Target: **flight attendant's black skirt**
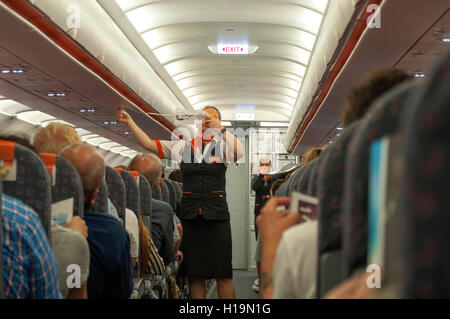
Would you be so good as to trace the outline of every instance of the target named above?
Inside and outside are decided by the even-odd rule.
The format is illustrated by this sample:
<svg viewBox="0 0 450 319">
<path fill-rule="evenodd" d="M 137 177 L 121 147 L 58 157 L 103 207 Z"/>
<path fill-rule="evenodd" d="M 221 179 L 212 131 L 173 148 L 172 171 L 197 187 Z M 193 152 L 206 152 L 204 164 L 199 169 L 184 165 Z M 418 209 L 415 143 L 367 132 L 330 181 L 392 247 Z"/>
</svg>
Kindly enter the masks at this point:
<svg viewBox="0 0 450 319">
<path fill-rule="evenodd" d="M 190 220 L 182 221 L 183 231 L 183 236 L 180 249 L 184 258 L 180 270 L 182 275 L 186 277 L 226 278 L 232 278 L 232 244 L 230 220 L 220 221 L 214 221 L 206 220 L 199 215 L 196 219 Z"/>
</svg>

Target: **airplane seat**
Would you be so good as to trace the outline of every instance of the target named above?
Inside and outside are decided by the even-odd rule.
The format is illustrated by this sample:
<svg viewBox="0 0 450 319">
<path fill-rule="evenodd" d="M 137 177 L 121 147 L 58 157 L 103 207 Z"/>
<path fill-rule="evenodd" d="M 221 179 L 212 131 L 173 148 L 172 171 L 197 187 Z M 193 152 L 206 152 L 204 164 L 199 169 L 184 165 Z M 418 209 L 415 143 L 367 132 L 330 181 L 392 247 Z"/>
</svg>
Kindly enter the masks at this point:
<svg viewBox="0 0 450 319">
<path fill-rule="evenodd" d="M 119 168 L 115 170 L 118 171 L 122 179 L 125 186 L 125 199 L 126 207 L 134 212 L 139 219 L 141 213 L 140 206 L 140 193 L 138 185 L 137 177 L 138 177 L 137 172 L 132 172 Z"/>
<path fill-rule="evenodd" d="M 108 210 L 108 187 L 104 179 L 100 185 L 99 190 L 99 191 L 91 208 L 91 211 L 96 212 L 102 213 L 106 213 Z"/>
<path fill-rule="evenodd" d="M 77 170 L 71 162 L 62 157 L 55 154 L 43 153 L 39 153 L 40 156 L 47 168 L 53 181 L 52 188 L 52 202 L 53 204 L 65 201 L 70 200 L 69 205 L 73 206 L 73 216 L 80 216 L 82 219 L 84 215 L 84 194 L 82 181 Z"/>
<path fill-rule="evenodd" d="M 146 178 L 141 174 L 139 174 L 139 186 L 140 198 L 141 216 L 144 224 L 146 228 L 150 231 L 151 231 L 151 227 L 152 205 L 152 192 L 151 187 L 148 182 Z"/>
<path fill-rule="evenodd" d="M 159 185 L 153 189 L 152 190 L 152 198 L 158 200 L 162 200 L 162 193 L 161 188 Z"/>
<path fill-rule="evenodd" d="M 167 181 L 165 179 L 161 179 L 161 184 L 162 190 L 163 188 L 161 200 L 169 204 L 170 206 L 170 193 Z"/>
<path fill-rule="evenodd" d="M 372 104 L 356 130 L 347 150 L 347 159 L 345 163 L 344 186 L 344 193 L 342 210 L 343 222 L 343 236 L 342 240 L 343 254 L 343 279 L 347 278 L 357 269 L 366 266 L 368 223 L 368 185 L 370 146 L 372 142 L 384 136 L 396 133 L 402 108 L 410 108 L 416 98 L 420 81 L 412 80 L 397 86 L 384 94 Z"/>
<path fill-rule="evenodd" d="M 0 167 L 4 172 L 9 171 L 3 178 L 3 193 L 19 199 L 27 205 L 33 208 L 38 215 L 50 241 L 51 202 L 51 179 L 44 164 L 38 155 L 32 151 L 22 146 L 12 142 L 0 140 Z"/>
<path fill-rule="evenodd" d="M 402 112 L 402 125 L 405 143 L 403 149 L 405 158 L 403 180 L 405 186 L 400 196 L 400 213 L 402 222 L 399 228 L 405 230 L 400 238 L 400 242 L 404 263 L 409 271 L 403 272 L 402 298 L 450 298 L 450 278 L 449 274 L 450 264 L 450 234 L 448 230 L 450 223 L 450 216 L 449 212 L 450 204 L 450 168 L 446 164 L 450 162 L 450 135 L 448 129 L 450 125 L 450 91 L 448 87 L 450 80 L 450 49 L 433 69 L 425 83 L 424 87 L 412 109 Z"/>
<path fill-rule="evenodd" d="M 274 193 L 274 197 L 282 197 L 286 196 L 288 184 L 290 182 L 286 180 L 286 181 L 283 182 Z"/>
<path fill-rule="evenodd" d="M 293 186 L 293 191 L 299 192 L 305 194 L 306 194 L 310 177 L 313 171 L 315 165 L 318 159 L 317 158 L 312 161 L 308 163 L 304 166 L 304 169 L 301 175 L 298 176 L 297 179 L 293 180 L 294 185 Z"/>
<path fill-rule="evenodd" d="M 341 249 L 342 227 L 341 209 L 343 194 L 343 183 L 345 162 L 347 153 L 346 150 L 351 139 L 360 121 L 357 121 L 346 127 L 339 139 L 327 147 L 328 151 L 328 156 L 324 157 L 322 166 L 318 173 L 318 185 L 317 196 L 319 200 L 318 213 L 318 237 L 319 249 L 318 253 L 319 259 L 317 289 L 319 299 L 329 290 L 340 282 L 341 276 L 341 264 L 340 260 Z"/>
<path fill-rule="evenodd" d="M 164 181 L 167 186 L 169 193 L 168 191 L 169 197 L 169 203 L 173 210 L 176 211 L 176 191 L 174 186 L 171 182 L 170 180 L 165 179 Z"/>
<path fill-rule="evenodd" d="M 125 195 L 125 185 L 120 174 L 116 170 L 109 166 L 106 166 L 105 179 L 107 186 L 107 191 L 108 189 L 107 195 L 109 199 L 112 203 L 116 209 L 119 217 L 124 223 L 125 219 L 126 200 Z"/>
<path fill-rule="evenodd" d="M 318 184 L 319 180 L 319 175 L 323 168 L 323 165 L 330 151 L 329 146 L 322 151 L 322 152 L 313 165 L 312 170 L 312 172 L 309 178 L 306 195 L 307 194 L 311 196 L 317 197 Z"/>
<path fill-rule="evenodd" d="M 138 220 L 141 214 L 140 205 L 140 193 L 138 185 L 138 181 L 139 177 L 138 172 L 133 171 L 129 171 L 119 168 L 114 169 L 119 173 L 125 186 L 125 198 L 126 208 L 130 209 L 136 216 Z M 130 299 L 141 299 L 145 292 L 145 285 L 144 281 L 140 276 L 140 265 L 137 261 L 134 271 L 133 280 L 133 290 Z M 142 259 L 141 258 L 141 253 L 139 248 L 138 260 Z M 139 234 L 137 239 L 135 240 L 139 240 Z"/>
<path fill-rule="evenodd" d="M 297 185 L 303 174 L 305 170 L 306 166 L 302 166 L 288 179 L 287 183 L 287 187 L 286 192 L 284 196 L 291 196 L 292 192 L 295 190 L 295 186 Z"/>
</svg>

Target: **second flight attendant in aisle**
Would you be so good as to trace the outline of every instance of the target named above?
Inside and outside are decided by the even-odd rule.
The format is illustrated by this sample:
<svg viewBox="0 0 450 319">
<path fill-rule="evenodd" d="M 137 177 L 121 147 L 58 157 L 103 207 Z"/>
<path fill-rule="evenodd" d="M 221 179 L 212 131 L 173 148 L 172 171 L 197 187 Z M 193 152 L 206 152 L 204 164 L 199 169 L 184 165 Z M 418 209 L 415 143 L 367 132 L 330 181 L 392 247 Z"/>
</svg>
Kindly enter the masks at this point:
<svg viewBox="0 0 450 319">
<path fill-rule="evenodd" d="M 206 279 L 211 278 L 216 279 L 219 298 L 235 298 L 234 286 L 232 279 L 232 248 L 230 218 L 225 194 L 227 162 L 236 161 L 244 155 L 244 148 L 240 141 L 231 133 L 225 130 L 221 123 L 221 115 L 217 108 L 209 106 L 203 109 L 209 116 L 202 121 L 201 129 L 202 135 L 190 141 L 181 140 L 169 141 L 155 141 L 139 128 L 127 112 L 123 110 L 117 111 L 118 120 L 128 125 L 138 143 L 147 150 L 158 154 L 160 158 L 167 158 L 172 159 L 173 154 L 182 158 L 180 165 L 183 179 L 183 194 L 179 216 L 182 222 L 184 233 L 180 249 L 185 256 L 180 270 L 183 276 L 189 277 L 190 298 L 201 299 L 206 298 Z"/>
</svg>

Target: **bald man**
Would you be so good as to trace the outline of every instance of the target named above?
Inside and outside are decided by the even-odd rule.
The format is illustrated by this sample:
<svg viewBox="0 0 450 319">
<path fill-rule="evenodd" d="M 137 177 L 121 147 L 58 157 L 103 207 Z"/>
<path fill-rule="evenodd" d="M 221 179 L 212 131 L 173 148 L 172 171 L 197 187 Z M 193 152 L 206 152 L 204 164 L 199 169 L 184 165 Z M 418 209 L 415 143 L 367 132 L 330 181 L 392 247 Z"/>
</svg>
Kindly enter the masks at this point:
<svg viewBox="0 0 450 319">
<path fill-rule="evenodd" d="M 104 177 L 106 165 L 101 155 L 94 147 L 87 145 L 75 145 L 64 148 L 60 155 L 64 157 L 68 160 L 75 166 L 79 173 L 83 184 L 85 210 L 84 217 L 88 230 L 88 239 L 90 254 L 90 271 L 88 281 L 88 299 L 128 299 L 132 291 L 132 266 L 130 252 L 130 244 L 128 236 L 122 224 L 115 218 L 109 215 L 105 212 L 92 212 L 91 208 L 99 191 L 100 185 Z"/>
<path fill-rule="evenodd" d="M 174 237 L 173 239 L 174 227 L 174 213 L 172 207 L 165 202 L 156 199 L 152 199 L 152 209 L 151 234 L 156 247 L 157 247 L 160 255 L 167 264 L 175 260 Z M 132 170 L 137 171 L 146 177 L 152 189 L 158 187 L 162 171 L 162 164 L 159 158 L 153 154 L 147 154 L 145 155 L 138 155 L 129 163 L 129 169 Z"/>
</svg>

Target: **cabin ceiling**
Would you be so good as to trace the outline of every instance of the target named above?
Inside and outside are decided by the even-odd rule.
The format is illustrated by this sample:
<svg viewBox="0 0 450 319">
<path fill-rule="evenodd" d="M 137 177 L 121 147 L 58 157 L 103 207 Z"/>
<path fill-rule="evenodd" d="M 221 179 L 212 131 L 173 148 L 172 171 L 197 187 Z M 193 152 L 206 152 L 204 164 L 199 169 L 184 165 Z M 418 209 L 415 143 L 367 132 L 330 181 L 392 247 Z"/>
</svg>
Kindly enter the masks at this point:
<svg viewBox="0 0 450 319">
<path fill-rule="evenodd" d="M 140 38 L 129 41 L 144 41 L 168 74 L 182 92 L 194 109 L 200 109 L 207 105 L 215 105 L 223 111 L 223 120 L 234 121 L 237 113 L 255 113 L 255 121 L 289 121 L 320 29 L 321 23 L 327 8 L 328 0 L 293 0 L 289 1 L 233 0 L 222 1 L 212 0 L 173 0 L 169 1 L 141 0 L 117 0 L 113 1 L 99 1 L 106 10 L 113 12 L 112 17 L 117 23 L 122 25 L 124 19 L 131 23 Z M 243 55 L 233 55 L 215 54 L 208 48 L 221 45 L 247 45 L 251 48 L 257 48 L 253 54 Z M 120 13 L 113 9 L 113 5 L 121 7 Z"/>
</svg>

